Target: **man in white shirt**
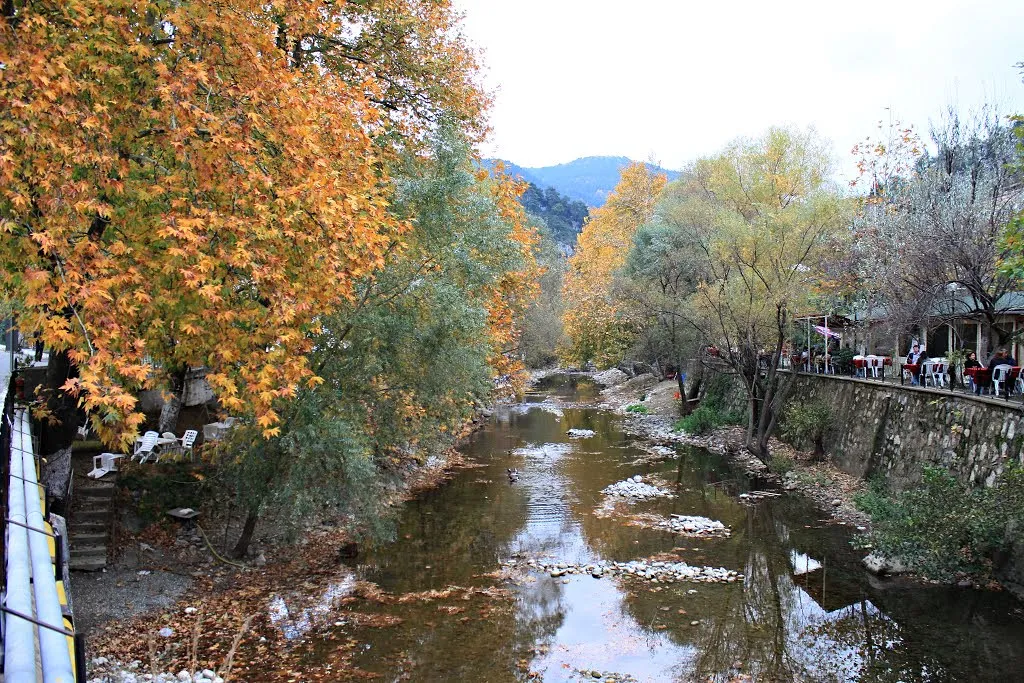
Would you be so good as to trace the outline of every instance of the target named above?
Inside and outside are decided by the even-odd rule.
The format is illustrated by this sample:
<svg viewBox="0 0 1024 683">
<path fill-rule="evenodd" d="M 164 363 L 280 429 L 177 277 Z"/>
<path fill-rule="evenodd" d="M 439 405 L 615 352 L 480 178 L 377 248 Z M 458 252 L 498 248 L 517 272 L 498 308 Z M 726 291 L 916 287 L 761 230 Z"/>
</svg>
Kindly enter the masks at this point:
<svg viewBox="0 0 1024 683">
<path fill-rule="evenodd" d="M 906 359 L 906 363 L 916 365 L 920 363 L 923 357 L 923 352 L 920 348 L 919 344 L 914 343 L 911 350 Z M 918 384 L 918 373 L 911 373 L 911 380 L 914 385 Z"/>
</svg>

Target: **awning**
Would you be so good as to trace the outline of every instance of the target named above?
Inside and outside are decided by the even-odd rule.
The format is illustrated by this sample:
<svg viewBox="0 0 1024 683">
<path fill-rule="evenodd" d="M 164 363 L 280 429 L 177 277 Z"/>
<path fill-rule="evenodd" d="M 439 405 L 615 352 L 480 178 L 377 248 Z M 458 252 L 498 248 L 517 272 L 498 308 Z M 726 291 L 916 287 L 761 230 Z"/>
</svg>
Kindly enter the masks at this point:
<svg viewBox="0 0 1024 683">
<path fill-rule="evenodd" d="M 826 338 L 841 339 L 841 334 L 835 332 L 826 327 L 822 326 L 815 325 L 813 326 L 814 330 Z"/>
</svg>

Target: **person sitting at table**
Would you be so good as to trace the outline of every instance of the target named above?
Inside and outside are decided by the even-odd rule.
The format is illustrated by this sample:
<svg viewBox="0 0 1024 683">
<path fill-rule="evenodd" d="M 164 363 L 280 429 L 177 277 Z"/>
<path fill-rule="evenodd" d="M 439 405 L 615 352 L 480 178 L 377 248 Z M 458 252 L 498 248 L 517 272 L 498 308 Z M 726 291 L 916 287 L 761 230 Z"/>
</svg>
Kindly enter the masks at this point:
<svg viewBox="0 0 1024 683">
<path fill-rule="evenodd" d="M 989 361 L 988 365 L 988 369 L 992 370 L 1001 365 L 1005 365 L 1016 366 L 1016 360 L 1011 356 L 1009 356 L 1004 348 L 999 348 Z"/>
<path fill-rule="evenodd" d="M 975 393 L 979 392 L 974 380 L 974 373 L 968 373 L 965 371 L 982 367 L 974 351 L 969 351 L 966 359 L 965 359 L 963 367 L 968 379 L 968 383 L 969 389 Z"/>
</svg>

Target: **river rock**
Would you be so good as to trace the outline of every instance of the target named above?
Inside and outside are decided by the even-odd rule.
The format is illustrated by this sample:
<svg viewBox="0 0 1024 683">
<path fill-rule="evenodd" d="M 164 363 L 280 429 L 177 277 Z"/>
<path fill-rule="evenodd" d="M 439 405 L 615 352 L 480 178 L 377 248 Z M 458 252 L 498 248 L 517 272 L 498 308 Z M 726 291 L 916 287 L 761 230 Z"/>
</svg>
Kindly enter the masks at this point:
<svg viewBox="0 0 1024 683">
<path fill-rule="evenodd" d="M 532 564 L 524 562 L 527 567 L 547 573 L 555 579 L 566 575 L 589 574 L 596 579 L 619 576 L 632 576 L 656 583 L 670 583 L 680 581 L 707 583 L 733 583 L 744 578 L 742 574 L 725 568 L 701 567 L 688 565 L 684 562 L 636 560 L 627 562 L 615 562 L 604 560 L 595 563 L 577 564 L 539 560 Z"/>
<path fill-rule="evenodd" d="M 595 432 L 593 430 L 572 428 L 567 431 L 567 435 L 571 438 L 589 438 L 595 436 Z"/>
<path fill-rule="evenodd" d="M 601 491 L 607 496 L 639 500 L 644 500 L 659 497 L 670 497 L 673 495 L 671 491 L 643 482 L 641 475 L 636 475 L 625 480 L 610 485 Z"/>
<path fill-rule="evenodd" d="M 608 370 L 593 374 L 593 380 L 597 383 L 606 387 L 615 386 L 624 382 L 630 377 L 627 374 L 616 368 L 612 368 Z"/>
<path fill-rule="evenodd" d="M 673 515 L 669 518 L 663 518 L 651 523 L 651 527 L 666 530 L 676 533 L 697 536 L 719 536 L 726 537 L 730 536 L 730 531 L 722 522 L 699 516 Z"/>
<path fill-rule="evenodd" d="M 910 570 L 898 559 L 888 558 L 875 553 L 871 553 L 862 560 L 863 566 L 870 572 L 878 576 L 893 575 L 906 573 Z"/>
</svg>

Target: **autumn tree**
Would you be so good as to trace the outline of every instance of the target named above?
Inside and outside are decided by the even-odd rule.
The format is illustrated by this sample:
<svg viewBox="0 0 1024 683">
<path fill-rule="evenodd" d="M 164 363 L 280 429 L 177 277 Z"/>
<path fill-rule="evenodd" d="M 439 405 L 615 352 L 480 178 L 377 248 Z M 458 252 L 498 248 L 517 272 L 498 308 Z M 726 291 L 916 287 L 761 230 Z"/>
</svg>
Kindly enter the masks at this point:
<svg viewBox="0 0 1024 683">
<path fill-rule="evenodd" d="M 602 367 L 606 367 L 620 360 L 623 352 L 632 342 L 635 332 L 635 325 L 612 295 L 613 276 L 624 264 L 636 231 L 651 218 L 658 197 L 666 182 L 666 176 L 652 172 L 646 164 L 634 163 L 623 169 L 620 181 L 603 206 L 593 210 L 579 237 L 577 250 L 570 259 L 563 291 L 565 306 L 563 320 L 567 341 L 561 354 L 565 360 L 577 363 L 593 362 Z"/>
<path fill-rule="evenodd" d="M 261 513 L 266 509 L 288 520 L 307 519 L 312 513 L 350 522 L 357 516 L 365 534 L 382 531 L 384 488 L 405 459 L 423 459 L 449 447 L 476 407 L 520 383 L 517 342 L 519 323 L 535 288 L 534 236 L 516 199 L 521 188 L 504 178 L 492 178 L 470 165 L 470 143 L 453 128 L 443 124 L 427 157 L 411 156 L 396 178 L 396 197 L 390 210 L 413 226 L 401 247 L 388 251 L 383 269 L 354 283 L 356 296 L 339 310 L 323 318 L 308 357 L 319 382 L 300 388 L 295 398 L 283 405 L 281 432 L 266 440 L 248 428 L 235 433 L 233 444 L 249 454 L 237 459 L 233 449 L 225 453 L 223 476 L 235 487 L 249 514 L 234 553 L 244 555 Z"/>
<path fill-rule="evenodd" d="M 567 263 L 560 244 L 556 242 L 544 220 L 528 213 L 531 224 L 538 226 L 539 240 L 537 259 L 541 272 L 538 282 L 538 295 L 525 312 L 520 347 L 525 365 L 531 368 L 547 367 L 557 362 L 557 350 L 563 343 L 563 330 L 562 317 L 564 310 L 562 292 Z"/>
<path fill-rule="evenodd" d="M 1001 246 L 1002 257 L 999 265 L 1002 273 L 1015 279 L 1024 289 L 1024 208 L 1013 217 L 1008 225 Z M 1018 158 L 1015 164 L 1018 173 L 1024 173 L 1024 115 L 1017 114 L 1011 117 L 1012 127 L 1016 139 Z M 1016 66 L 1024 75 L 1024 62 L 1020 62 Z"/>
<path fill-rule="evenodd" d="M 891 324 L 897 328 L 933 326 L 958 318 L 974 318 L 982 325 L 982 352 L 1008 341 L 1012 331 L 999 320 L 1010 304 L 1009 294 L 1018 290 L 1021 281 L 999 266 L 1010 255 L 1007 237 L 1008 224 L 1024 205 L 1024 184 L 1015 165 L 1018 155 L 1014 133 L 991 108 L 966 119 L 951 109 L 930 131 L 932 151 L 923 145 L 909 170 L 890 175 L 885 182 L 876 182 L 857 221 L 857 249 L 864 278 L 874 291 Z M 880 157 L 894 157 L 892 149 L 879 148 L 873 152 Z"/>
<path fill-rule="evenodd" d="M 764 462 L 768 460 L 768 440 L 774 431 L 789 388 L 789 376 L 778 371 L 784 344 L 790 333 L 792 320 L 807 304 L 821 274 L 819 267 L 832 236 L 846 226 L 843 201 L 830 183 L 831 165 L 826 144 L 812 132 L 772 128 L 762 138 L 732 142 L 721 154 L 694 162 L 665 194 L 670 206 L 659 215 L 665 228 L 674 231 L 673 249 L 694 257 L 680 276 L 680 283 L 693 282 L 688 308 L 678 310 L 701 337 L 719 348 L 720 358 L 742 382 L 748 405 L 746 448 Z"/>
<path fill-rule="evenodd" d="M 274 406 L 312 376 L 305 360 L 321 318 L 357 297 L 356 284 L 381 266 L 409 226 L 388 208 L 391 192 L 386 162 L 400 149 L 416 148 L 445 111 L 469 134 L 480 134 L 484 98 L 471 82 L 476 61 L 457 31 L 450 3 L 409 0 L 291 5 L 234 0 L 219 3 L 110 0 L 7 1 L 0 24 L 0 218 L 3 297 L 20 302 L 22 332 L 39 333 L 48 346 L 74 366 L 62 388 L 77 399 L 106 443 L 126 445 L 142 421 L 134 395 L 144 387 L 170 388 L 178 397 L 185 370 L 201 366 L 226 411 L 251 413 L 268 436 L 280 418 Z"/>
</svg>

